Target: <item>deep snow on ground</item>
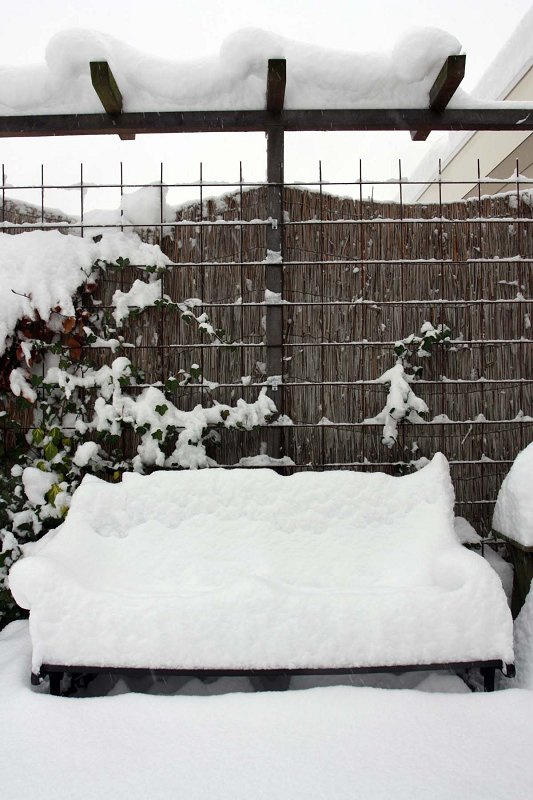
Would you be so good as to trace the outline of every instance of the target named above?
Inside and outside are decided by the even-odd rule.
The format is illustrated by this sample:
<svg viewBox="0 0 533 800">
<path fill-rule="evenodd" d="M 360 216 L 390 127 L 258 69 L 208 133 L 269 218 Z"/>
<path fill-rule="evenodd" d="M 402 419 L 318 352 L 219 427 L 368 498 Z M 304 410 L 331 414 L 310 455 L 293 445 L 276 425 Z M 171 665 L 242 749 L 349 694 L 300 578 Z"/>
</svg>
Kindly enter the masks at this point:
<svg viewBox="0 0 533 800">
<path fill-rule="evenodd" d="M 130 693 L 117 696 L 83 698 L 57 698 L 29 689 L 30 645 L 26 622 L 16 622 L 0 633 L 0 774 L 2 800 L 168 800 L 319 800 L 353 800 L 360 797 L 369 800 L 457 800 L 496 800 L 526 798 L 533 782 L 533 725 L 533 692 L 513 689 L 491 694 L 435 693 L 435 688 L 450 689 L 451 676 L 425 678 L 421 691 L 400 691 L 340 686 L 283 693 L 156 696 Z"/>
</svg>

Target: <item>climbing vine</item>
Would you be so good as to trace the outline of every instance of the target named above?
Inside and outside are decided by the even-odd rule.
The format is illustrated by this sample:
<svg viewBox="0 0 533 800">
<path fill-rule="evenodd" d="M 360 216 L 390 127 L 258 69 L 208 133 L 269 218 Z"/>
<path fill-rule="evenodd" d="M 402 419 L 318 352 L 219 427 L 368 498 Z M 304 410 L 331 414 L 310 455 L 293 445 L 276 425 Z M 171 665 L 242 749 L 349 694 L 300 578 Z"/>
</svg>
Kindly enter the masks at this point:
<svg viewBox="0 0 533 800">
<path fill-rule="evenodd" d="M 195 325 L 199 333 L 222 347 L 232 347 L 223 330 L 216 327 L 205 313 L 199 313 L 202 302 L 197 297 L 177 303 L 161 294 L 160 266 L 147 265 L 145 279 L 135 281 L 128 291 L 115 291 L 111 310 L 102 310 L 94 296 L 100 276 L 114 270 L 124 273 L 130 262 L 120 256 L 111 262 L 100 258 L 93 263 L 86 280 L 75 291 L 68 314 L 58 305 L 45 320 L 37 311 L 20 319 L 7 339 L 0 361 L 0 444 L 4 465 L 0 479 L 0 627 L 20 615 L 8 591 L 7 574 L 10 566 L 21 554 L 23 546 L 60 524 L 68 512 L 72 494 L 87 472 L 117 482 L 125 470 L 149 471 L 154 468 L 200 468 L 216 464 L 206 449 L 217 427 L 251 429 L 271 423 L 276 418 L 276 407 L 263 388 L 254 403 L 240 399 L 232 406 L 220 404 L 211 397 L 208 406 L 199 405 L 186 412 L 173 403 L 177 387 L 194 384 L 210 387 L 196 363 L 169 376 L 165 384 L 151 385 L 128 356 L 132 351 L 121 332 L 124 321 L 132 314 L 141 315 L 146 308 L 164 306 L 178 314 L 184 325 Z M 96 365 L 95 348 L 108 348 L 113 357 L 109 364 Z M 137 440 L 136 454 L 125 456 L 124 439 L 128 434 Z"/>
</svg>

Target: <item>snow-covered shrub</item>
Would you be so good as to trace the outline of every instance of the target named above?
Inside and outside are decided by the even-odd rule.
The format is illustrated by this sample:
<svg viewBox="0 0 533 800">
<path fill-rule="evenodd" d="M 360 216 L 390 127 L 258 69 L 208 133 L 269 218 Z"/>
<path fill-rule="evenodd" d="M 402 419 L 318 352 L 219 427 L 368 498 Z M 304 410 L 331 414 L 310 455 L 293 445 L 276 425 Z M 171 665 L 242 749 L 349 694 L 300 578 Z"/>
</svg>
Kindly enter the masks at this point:
<svg viewBox="0 0 533 800">
<path fill-rule="evenodd" d="M 157 247 L 144 244 L 134 235 L 116 234 L 113 241 L 101 236 L 98 242 L 52 232 L 12 235 L 0 234 L 0 281 L 5 291 L 0 304 L 6 307 L 0 330 L 0 451 L 4 462 L 0 480 L 0 627 L 19 614 L 6 586 L 8 568 L 21 554 L 20 546 L 61 523 L 68 511 L 72 494 L 85 473 L 90 472 L 110 480 L 119 480 L 123 471 L 132 469 L 142 472 L 156 468 L 201 468 L 216 464 L 205 449 L 215 427 L 251 429 L 272 422 L 277 410 L 263 389 L 254 403 L 239 399 L 233 407 L 212 401 L 208 408 L 198 405 L 190 411 L 180 410 L 172 401 L 176 387 L 198 383 L 205 389 L 211 386 L 196 364 L 169 377 L 165 385 L 146 385 L 144 377 L 125 354 L 133 352 L 121 334 L 121 326 L 132 312 L 140 314 L 146 308 L 162 305 L 179 314 L 185 324 L 194 324 L 200 333 L 226 346 L 224 331 L 215 327 L 205 313 L 197 313 L 202 300 L 194 298 L 177 303 L 162 295 L 159 274 L 168 261 Z M 145 263 L 145 278 L 136 280 L 128 291 L 117 290 L 112 299 L 113 311 L 102 311 L 93 298 L 100 274 L 114 270 L 122 271 L 132 263 Z M 32 258 L 53 267 L 56 286 L 31 276 Z M 96 366 L 90 347 L 109 348 L 114 357 L 108 365 Z M 129 431 L 138 438 L 137 452 L 132 458 L 124 455 L 122 435 Z M 16 263 L 21 254 L 28 269 L 17 272 Z M 121 246 L 127 255 L 119 256 Z M 141 391 L 134 386 L 144 383 Z"/>
<path fill-rule="evenodd" d="M 374 418 L 364 422 L 375 422 L 383 425 L 383 432 L 382 443 L 390 449 L 394 446 L 398 437 L 398 423 L 405 419 L 413 423 L 417 423 L 425 421 L 419 415 L 427 412 L 428 408 L 425 402 L 415 394 L 411 387 L 414 377 L 405 372 L 403 364 L 400 359 L 393 367 L 378 378 L 376 382 L 390 385 L 385 405 L 382 411 Z"/>
<path fill-rule="evenodd" d="M 422 423 L 426 420 L 419 415 L 430 413 L 426 403 L 414 393 L 412 386 L 422 375 L 422 365 L 414 363 L 415 358 L 426 358 L 432 355 L 436 347 L 450 348 L 451 344 L 451 331 L 444 323 L 434 327 L 430 321 L 424 321 L 419 334 L 411 334 L 402 340 L 397 341 L 394 346 L 394 353 L 397 359 L 396 364 L 376 379 L 376 383 L 388 385 L 389 389 L 385 405 L 381 412 L 372 418 L 365 419 L 365 423 L 378 423 L 383 425 L 382 443 L 390 449 L 396 444 L 398 437 L 398 424 L 404 420 L 414 423 Z"/>
</svg>

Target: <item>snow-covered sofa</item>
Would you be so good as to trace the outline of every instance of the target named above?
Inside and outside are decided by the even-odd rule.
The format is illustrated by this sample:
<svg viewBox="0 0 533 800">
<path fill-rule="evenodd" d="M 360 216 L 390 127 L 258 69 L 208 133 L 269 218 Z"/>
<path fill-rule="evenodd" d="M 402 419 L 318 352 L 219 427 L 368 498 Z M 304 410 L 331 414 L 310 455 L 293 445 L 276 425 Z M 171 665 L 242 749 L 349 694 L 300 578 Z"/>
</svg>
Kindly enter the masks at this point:
<svg viewBox="0 0 533 800">
<path fill-rule="evenodd" d="M 75 493 L 67 521 L 28 549 L 10 571 L 10 587 L 19 605 L 30 610 L 34 674 L 51 674 L 52 691 L 58 691 L 58 673 L 69 672 L 141 669 L 223 673 L 334 670 L 371 671 L 377 669 L 420 668 L 431 665 L 482 666 L 490 684 L 495 670 L 513 663 L 512 620 L 500 580 L 485 559 L 461 546 L 454 532 L 454 494 L 445 457 L 438 453 L 423 470 L 402 478 L 349 471 L 307 472 L 284 477 L 271 470 L 216 469 L 124 475 L 121 484 L 111 484 L 87 476 Z"/>
</svg>

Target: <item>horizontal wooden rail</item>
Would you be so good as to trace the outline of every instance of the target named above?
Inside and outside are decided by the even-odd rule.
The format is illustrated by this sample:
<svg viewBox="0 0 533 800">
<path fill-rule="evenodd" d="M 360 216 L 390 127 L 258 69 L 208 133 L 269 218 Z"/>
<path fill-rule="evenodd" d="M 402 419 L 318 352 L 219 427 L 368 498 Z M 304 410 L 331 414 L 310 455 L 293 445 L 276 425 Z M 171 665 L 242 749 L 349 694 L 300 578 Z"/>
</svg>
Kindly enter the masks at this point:
<svg viewBox="0 0 533 800">
<path fill-rule="evenodd" d="M 232 111 L 137 112 L 111 115 L 105 113 L 19 116 L 0 116 L 0 137 L 23 137 L 114 134 L 125 135 L 160 133 L 231 132 L 263 132 L 276 126 L 287 132 L 302 131 L 355 131 L 472 130 L 533 130 L 533 108 L 498 108 L 448 109 L 441 112 L 425 109 L 344 109 L 322 110 L 287 110 L 277 113 L 266 110 Z"/>
</svg>

